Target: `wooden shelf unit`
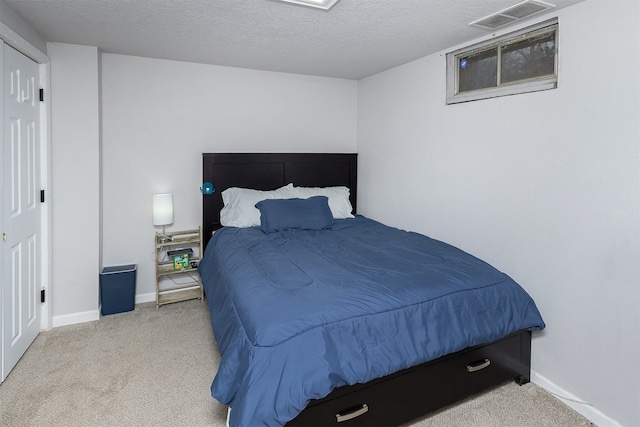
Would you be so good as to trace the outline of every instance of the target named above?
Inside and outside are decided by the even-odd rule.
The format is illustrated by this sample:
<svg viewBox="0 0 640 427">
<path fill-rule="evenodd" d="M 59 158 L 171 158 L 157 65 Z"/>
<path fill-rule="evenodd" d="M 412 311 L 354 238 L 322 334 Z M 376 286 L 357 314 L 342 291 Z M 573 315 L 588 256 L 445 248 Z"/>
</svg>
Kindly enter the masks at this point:
<svg viewBox="0 0 640 427">
<path fill-rule="evenodd" d="M 197 229 L 159 233 L 155 232 L 155 258 L 156 280 L 156 310 L 161 305 L 193 299 L 203 300 L 203 286 L 196 267 L 192 267 L 191 263 L 199 264 L 203 253 L 202 229 L 198 227 Z M 189 267 L 178 270 L 174 269 L 174 261 L 166 255 L 168 250 L 187 249 L 188 247 L 194 251 L 189 261 Z M 181 280 L 181 284 L 176 281 L 179 276 Z"/>
</svg>

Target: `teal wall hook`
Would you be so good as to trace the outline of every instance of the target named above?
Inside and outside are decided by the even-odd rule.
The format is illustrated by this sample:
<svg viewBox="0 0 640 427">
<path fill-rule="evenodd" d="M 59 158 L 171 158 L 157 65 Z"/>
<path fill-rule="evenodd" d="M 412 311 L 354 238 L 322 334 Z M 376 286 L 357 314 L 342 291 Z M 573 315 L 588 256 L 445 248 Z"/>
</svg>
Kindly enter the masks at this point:
<svg viewBox="0 0 640 427">
<path fill-rule="evenodd" d="M 215 191 L 215 189 L 212 183 L 210 182 L 204 182 L 200 188 L 201 191 L 203 195 L 210 195 L 214 193 Z"/>
</svg>

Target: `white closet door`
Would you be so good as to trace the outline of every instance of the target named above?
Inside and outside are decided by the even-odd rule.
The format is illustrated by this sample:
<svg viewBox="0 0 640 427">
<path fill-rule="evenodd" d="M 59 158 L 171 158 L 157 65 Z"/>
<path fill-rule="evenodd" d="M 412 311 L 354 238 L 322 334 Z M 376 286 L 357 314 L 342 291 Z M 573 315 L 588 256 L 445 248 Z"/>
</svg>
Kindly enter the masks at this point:
<svg viewBox="0 0 640 427">
<path fill-rule="evenodd" d="M 41 219 L 42 211 L 40 199 L 40 144 L 39 65 L 9 46 L 2 44 L 2 135 L 2 184 L 1 213 L 0 218 L 2 227 L 0 289 L 2 336 L 2 364 L 1 381 L 5 379 L 39 333 L 40 327 L 40 303 L 39 290 L 41 286 Z"/>
</svg>

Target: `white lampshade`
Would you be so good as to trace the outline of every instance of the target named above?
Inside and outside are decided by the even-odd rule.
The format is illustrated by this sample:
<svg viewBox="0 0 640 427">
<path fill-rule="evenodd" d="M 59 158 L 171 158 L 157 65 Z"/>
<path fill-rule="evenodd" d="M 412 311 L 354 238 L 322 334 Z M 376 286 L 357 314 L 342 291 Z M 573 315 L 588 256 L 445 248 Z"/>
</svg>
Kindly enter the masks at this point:
<svg viewBox="0 0 640 427">
<path fill-rule="evenodd" d="M 173 223 L 173 205 L 172 194 L 154 194 L 153 197 L 153 224 L 157 226 L 160 225 L 168 225 Z"/>
</svg>

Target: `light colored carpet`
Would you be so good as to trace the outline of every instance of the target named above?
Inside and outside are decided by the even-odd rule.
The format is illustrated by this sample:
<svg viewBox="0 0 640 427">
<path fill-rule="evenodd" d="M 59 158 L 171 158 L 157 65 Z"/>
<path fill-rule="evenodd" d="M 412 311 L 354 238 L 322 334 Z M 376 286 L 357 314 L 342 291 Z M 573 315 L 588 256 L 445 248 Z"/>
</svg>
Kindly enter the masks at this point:
<svg viewBox="0 0 640 427">
<path fill-rule="evenodd" d="M 0 388 L 0 426 L 225 426 L 226 408 L 210 396 L 209 388 L 219 361 L 219 356 L 211 330 L 206 303 L 195 300 L 163 306 L 157 311 L 154 303 L 137 305 L 134 311 L 102 317 L 99 321 L 57 328 L 40 334 Z M 512 382 L 410 424 L 417 427 L 444 426 L 461 426 L 592 426 L 590 422 L 542 389 L 532 384 L 521 387 Z"/>
</svg>

